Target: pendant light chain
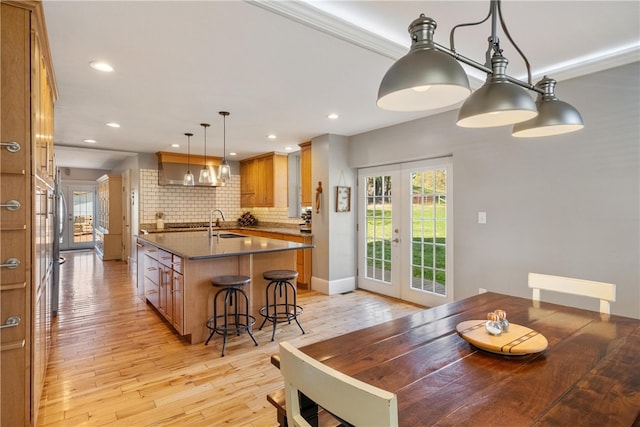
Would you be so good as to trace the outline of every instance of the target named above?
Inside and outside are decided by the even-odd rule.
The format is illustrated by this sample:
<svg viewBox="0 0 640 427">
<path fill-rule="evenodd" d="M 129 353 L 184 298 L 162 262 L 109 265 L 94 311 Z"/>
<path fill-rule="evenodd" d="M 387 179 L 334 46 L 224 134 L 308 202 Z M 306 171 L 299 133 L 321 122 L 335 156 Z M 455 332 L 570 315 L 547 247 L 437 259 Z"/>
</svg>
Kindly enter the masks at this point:
<svg viewBox="0 0 640 427">
<path fill-rule="evenodd" d="M 226 111 L 220 111 L 219 113 L 223 118 L 223 159 L 218 169 L 218 179 L 224 183 L 228 182 L 231 178 L 230 171 L 230 167 L 226 159 L 226 118 L 230 113 Z"/>
<path fill-rule="evenodd" d="M 190 139 L 192 135 L 193 137 L 193 133 L 186 133 L 183 135 L 187 136 L 188 140 L 188 164 L 187 171 L 184 176 L 183 181 L 183 185 L 186 186 L 194 186 L 195 182 L 193 174 L 191 173 L 190 166 Z"/>
</svg>

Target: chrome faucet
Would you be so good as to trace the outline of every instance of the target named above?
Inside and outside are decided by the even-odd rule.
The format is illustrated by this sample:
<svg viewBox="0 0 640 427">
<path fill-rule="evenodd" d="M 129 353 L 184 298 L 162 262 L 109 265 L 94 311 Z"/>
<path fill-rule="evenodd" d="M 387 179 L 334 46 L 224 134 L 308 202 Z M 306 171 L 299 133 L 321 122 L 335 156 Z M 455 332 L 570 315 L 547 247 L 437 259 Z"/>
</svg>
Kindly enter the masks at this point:
<svg viewBox="0 0 640 427">
<path fill-rule="evenodd" d="M 219 212 L 221 216 L 223 221 L 225 221 L 225 216 L 222 210 L 217 208 L 215 208 L 210 210 L 209 215 L 209 237 L 213 237 L 214 236 L 213 227 L 213 222 L 214 214 L 215 212 Z"/>
</svg>

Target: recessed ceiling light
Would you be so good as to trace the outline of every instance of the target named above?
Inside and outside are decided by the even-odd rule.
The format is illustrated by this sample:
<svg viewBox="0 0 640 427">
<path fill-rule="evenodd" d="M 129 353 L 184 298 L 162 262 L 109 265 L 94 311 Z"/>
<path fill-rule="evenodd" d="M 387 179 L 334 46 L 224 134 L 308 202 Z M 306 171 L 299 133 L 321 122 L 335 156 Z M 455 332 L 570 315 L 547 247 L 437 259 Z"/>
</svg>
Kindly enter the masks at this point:
<svg viewBox="0 0 640 427">
<path fill-rule="evenodd" d="M 271 140 L 274 140 L 278 137 L 274 134 L 269 134 L 268 136 L 267 134 L 267 138 Z"/>
<path fill-rule="evenodd" d="M 235 152 L 230 152 L 229 155 L 231 156 L 235 156 L 238 154 Z"/>
<path fill-rule="evenodd" d="M 339 115 L 336 113 L 330 113 L 327 117 L 330 119 L 334 120 L 339 118 Z"/>
<path fill-rule="evenodd" d="M 285 151 L 291 151 L 292 149 L 292 147 L 288 146 L 286 146 L 285 149 Z"/>
<path fill-rule="evenodd" d="M 105 62 L 97 61 L 93 61 L 89 63 L 89 64 L 91 68 L 99 71 L 106 72 L 112 72 L 114 69 L 111 65 Z"/>
<path fill-rule="evenodd" d="M 115 122 L 107 122 L 106 125 L 107 126 L 114 128 L 120 128 L 120 124 Z"/>
<path fill-rule="evenodd" d="M 181 146 L 178 144 L 171 144 L 171 147 L 175 148 L 179 148 Z"/>
<path fill-rule="evenodd" d="M 91 139 L 84 139 L 83 142 L 91 144 L 94 144 L 98 141 Z"/>
</svg>

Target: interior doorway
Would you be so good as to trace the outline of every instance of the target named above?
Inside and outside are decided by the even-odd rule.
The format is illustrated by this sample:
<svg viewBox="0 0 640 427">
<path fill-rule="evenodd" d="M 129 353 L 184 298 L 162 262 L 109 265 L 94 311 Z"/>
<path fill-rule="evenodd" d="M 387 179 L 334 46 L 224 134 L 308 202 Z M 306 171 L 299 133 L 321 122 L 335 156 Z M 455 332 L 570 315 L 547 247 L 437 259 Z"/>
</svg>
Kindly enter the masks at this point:
<svg viewBox="0 0 640 427">
<path fill-rule="evenodd" d="M 94 224 L 95 212 L 96 185 L 84 185 L 62 184 L 63 202 L 60 207 L 61 211 L 60 216 L 62 222 L 59 226 L 61 227 L 61 233 L 60 250 L 92 249 L 95 244 Z"/>
</svg>

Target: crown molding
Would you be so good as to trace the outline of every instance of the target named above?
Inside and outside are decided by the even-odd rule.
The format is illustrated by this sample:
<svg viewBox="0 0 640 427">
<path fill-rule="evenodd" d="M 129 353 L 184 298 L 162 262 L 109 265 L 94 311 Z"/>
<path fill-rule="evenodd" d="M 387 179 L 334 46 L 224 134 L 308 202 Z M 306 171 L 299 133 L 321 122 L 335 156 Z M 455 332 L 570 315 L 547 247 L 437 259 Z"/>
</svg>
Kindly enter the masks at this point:
<svg viewBox="0 0 640 427">
<path fill-rule="evenodd" d="M 316 8 L 302 1 L 260 0 L 245 0 L 246 2 L 304 25 L 340 39 L 388 58 L 394 61 L 402 57 L 408 52 L 408 48 L 354 25 L 347 21 Z M 542 70 L 533 70 L 532 81 L 537 81 L 545 75 L 552 77 L 557 81 L 561 81 L 640 61 L 640 42 L 588 57 L 575 58 Z M 476 88 L 481 86 L 485 80 L 483 76 L 471 68 L 465 67 L 472 87 Z M 526 79 L 526 75 L 515 78 Z"/>
<path fill-rule="evenodd" d="M 277 14 L 334 37 L 381 55 L 395 61 L 405 55 L 408 51 L 408 47 L 403 46 L 356 26 L 349 22 L 300 1 L 262 0 L 244 0 L 248 3 Z"/>
</svg>

